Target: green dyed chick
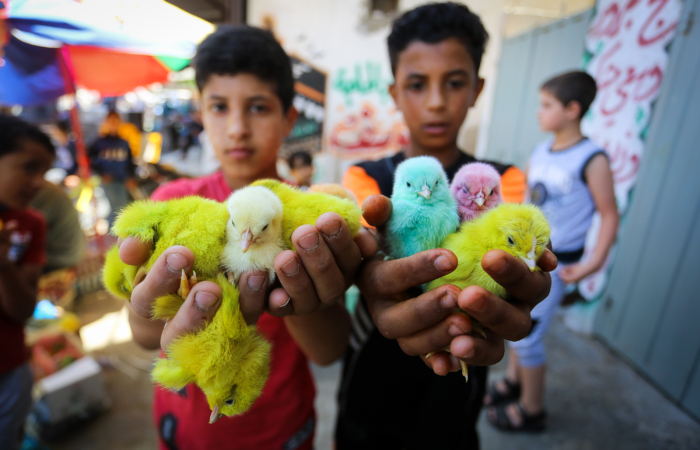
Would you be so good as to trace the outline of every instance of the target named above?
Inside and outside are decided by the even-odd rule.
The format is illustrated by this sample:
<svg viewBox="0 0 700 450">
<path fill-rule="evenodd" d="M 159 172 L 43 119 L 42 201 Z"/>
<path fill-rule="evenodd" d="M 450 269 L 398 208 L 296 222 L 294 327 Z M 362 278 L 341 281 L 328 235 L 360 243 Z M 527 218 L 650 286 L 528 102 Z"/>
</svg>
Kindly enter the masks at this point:
<svg viewBox="0 0 700 450">
<path fill-rule="evenodd" d="M 536 262 L 544 251 L 549 241 L 550 229 L 546 218 L 535 205 L 501 204 L 470 222 L 464 222 L 458 231 L 448 236 L 440 246 L 454 252 L 458 259 L 458 266 L 453 272 L 429 283 L 427 289 L 433 289 L 446 284 L 452 284 L 462 289 L 472 285 L 478 285 L 506 300 L 507 290 L 494 281 L 482 268 L 481 260 L 488 251 L 495 249 L 501 249 L 520 259 L 533 271 L 541 271 Z M 466 364 L 460 360 L 463 375 L 467 378 Z M 480 324 L 475 323 L 474 329 L 480 328 Z"/>
<path fill-rule="evenodd" d="M 352 235 L 356 236 L 360 230 L 362 210 L 356 203 L 350 200 L 321 192 L 305 192 L 278 180 L 266 179 L 254 182 L 251 186 L 263 186 L 273 191 L 282 201 L 284 213 L 283 217 L 282 234 L 287 248 L 294 249 L 291 239 L 292 232 L 302 225 L 314 225 L 319 216 L 327 212 L 334 212 L 340 215 L 346 222 Z"/>
<path fill-rule="evenodd" d="M 134 287 L 148 272 L 158 257 L 168 248 L 174 245 L 185 245 L 195 254 L 193 280 L 187 280 L 184 273 L 179 294 L 166 295 L 155 300 L 153 312 L 154 318 L 168 319 L 174 316 L 188 295 L 189 289 L 198 279 L 213 281 L 221 287 L 223 294 L 221 306 L 210 323 L 201 331 L 183 336 L 172 342 L 166 351 L 168 358 L 159 360 L 152 374 L 154 381 L 169 389 L 180 389 L 193 381 L 203 390 L 212 409 L 211 422 L 224 415 L 230 416 L 244 413 L 259 396 L 268 377 L 270 360 L 270 345 L 257 332 L 255 326 L 247 326 L 241 313 L 238 301 L 238 291 L 228 280 L 221 268 L 220 256 L 226 247 L 229 215 L 225 204 L 193 196 L 164 202 L 141 201 L 132 203 L 122 211 L 113 227 L 113 233 L 122 238 L 134 236 L 142 241 L 154 243 L 154 250 L 145 264 L 140 268 L 123 264 L 116 247 L 108 252 L 103 274 L 105 285 L 109 291 L 129 300 Z"/>
</svg>

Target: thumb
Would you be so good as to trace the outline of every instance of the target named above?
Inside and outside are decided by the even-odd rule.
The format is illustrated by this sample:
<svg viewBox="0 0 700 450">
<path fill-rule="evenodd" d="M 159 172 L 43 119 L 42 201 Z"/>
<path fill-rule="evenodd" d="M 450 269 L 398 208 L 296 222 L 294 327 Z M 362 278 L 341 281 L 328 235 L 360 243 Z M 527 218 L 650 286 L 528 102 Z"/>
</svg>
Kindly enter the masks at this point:
<svg viewBox="0 0 700 450">
<path fill-rule="evenodd" d="M 203 281 L 196 284 L 190 292 L 187 298 L 173 318 L 167 322 L 165 327 L 161 336 L 161 347 L 164 351 L 172 341 L 177 338 L 189 333 L 195 333 L 204 328 L 207 324 L 214 316 L 221 303 L 222 295 L 222 290 L 216 283 L 208 281 Z"/>
<path fill-rule="evenodd" d="M 391 215 L 392 211 L 392 205 L 391 201 L 388 197 L 378 194 L 374 194 L 366 198 L 362 205 L 363 211 L 363 215 L 369 225 L 376 227 L 382 227 L 387 222 Z"/>
</svg>

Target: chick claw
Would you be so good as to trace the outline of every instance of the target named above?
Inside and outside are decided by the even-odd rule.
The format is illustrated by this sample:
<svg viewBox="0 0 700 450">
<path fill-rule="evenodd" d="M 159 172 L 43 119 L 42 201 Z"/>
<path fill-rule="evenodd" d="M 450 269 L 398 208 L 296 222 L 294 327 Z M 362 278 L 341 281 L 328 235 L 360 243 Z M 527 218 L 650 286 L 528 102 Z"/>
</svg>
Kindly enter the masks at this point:
<svg viewBox="0 0 700 450">
<path fill-rule="evenodd" d="M 178 295 L 185 299 L 187 298 L 192 287 L 197 283 L 197 279 L 196 272 L 193 271 L 192 276 L 189 281 L 183 268 L 180 282 L 180 286 L 177 292 Z"/>
<path fill-rule="evenodd" d="M 465 378 L 465 382 L 468 382 L 468 368 L 467 363 L 460 359 L 457 360 L 459 361 L 461 368 L 462 374 Z M 430 352 L 425 355 L 426 359 L 439 352 Z M 449 353 L 451 353 L 451 351 L 449 347 L 445 347 L 442 351 Z"/>
</svg>

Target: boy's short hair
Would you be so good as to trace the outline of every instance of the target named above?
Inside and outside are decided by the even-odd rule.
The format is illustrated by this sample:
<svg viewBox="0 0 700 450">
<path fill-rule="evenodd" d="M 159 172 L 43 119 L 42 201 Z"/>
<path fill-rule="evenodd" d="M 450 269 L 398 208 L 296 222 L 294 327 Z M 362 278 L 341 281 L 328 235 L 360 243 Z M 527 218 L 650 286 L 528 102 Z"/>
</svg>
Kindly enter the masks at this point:
<svg viewBox="0 0 700 450">
<path fill-rule="evenodd" d="M 290 169 L 294 169 L 298 167 L 303 167 L 310 166 L 313 164 L 311 155 L 308 153 L 303 151 L 299 151 L 292 154 L 288 159 L 288 164 Z"/>
<path fill-rule="evenodd" d="M 16 117 L 0 114 L 0 158 L 10 153 L 20 150 L 21 141 L 25 139 L 33 141 L 45 147 L 49 153 L 55 156 L 56 152 L 55 148 L 50 138 L 36 126 Z"/>
<path fill-rule="evenodd" d="M 446 3 L 432 3 L 420 6 L 403 14 L 393 22 L 392 29 L 387 41 L 392 72 L 395 75 L 399 56 L 412 42 L 416 41 L 434 44 L 450 38 L 456 38 L 463 44 L 473 61 L 477 75 L 489 36 L 478 15 L 470 11 L 468 7 L 462 4 L 448 2 Z"/>
<path fill-rule="evenodd" d="M 572 71 L 557 76 L 548 80 L 541 86 L 541 90 L 548 92 L 556 98 L 566 107 L 573 101 L 579 103 L 581 110 L 579 118 L 583 117 L 590 107 L 595 98 L 597 91 L 597 87 L 596 82 L 592 76 L 585 72 L 581 71 Z"/>
<path fill-rule="evenodd" d="M 236 26 L 219 26 L 216 31 L 205 38 L 199 45 L 192 63 L 196 73 L 195 78 L 200 93 L 212 75 L 235 75 L 241 73 L 251 74 L 272 85 L 280 100 L 285 112 L 291 107 L 295 95 L 293 78 L 290 59 L 281 46 L 270 32 L 260 29 L 244 25 Z"/>
</svg>

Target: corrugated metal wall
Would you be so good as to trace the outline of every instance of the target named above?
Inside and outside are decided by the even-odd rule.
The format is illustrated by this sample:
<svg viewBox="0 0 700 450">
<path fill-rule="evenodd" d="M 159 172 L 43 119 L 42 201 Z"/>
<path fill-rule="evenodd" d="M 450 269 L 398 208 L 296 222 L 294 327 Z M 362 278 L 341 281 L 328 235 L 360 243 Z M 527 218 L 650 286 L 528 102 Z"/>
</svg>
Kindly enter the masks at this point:
<svg viewBox="0 0 700 450">
<path fill-rule="evenodd" d="M 700 0 L 686 0 L 676 37 L 671 47 L 669 63 L 652 123 L 630 208 L 621 227 L 618 252 L 610 277 L 610 283 L 603 297 L 603 305 L 596 320 L 595 331 L 607 342 L 674 399 L 700 418 L 700 22 Z"/>
<path fill-rule="evenodd" d="M 512 163 L 524 168 L 530 153 L 534 146 L 549 136 L 539 131 L 535 113 L 539 103 L 539 88 L 544 81 L 557 74 L 570 70 L 581 69 L 584 46 L 584 37 L 593 14 L 593 9 L 577 15 L 543 26 L 532 31 L 504 41 L 499 67 L 487 148 L 484 158 L 505 163 Z"/>
</svg>

